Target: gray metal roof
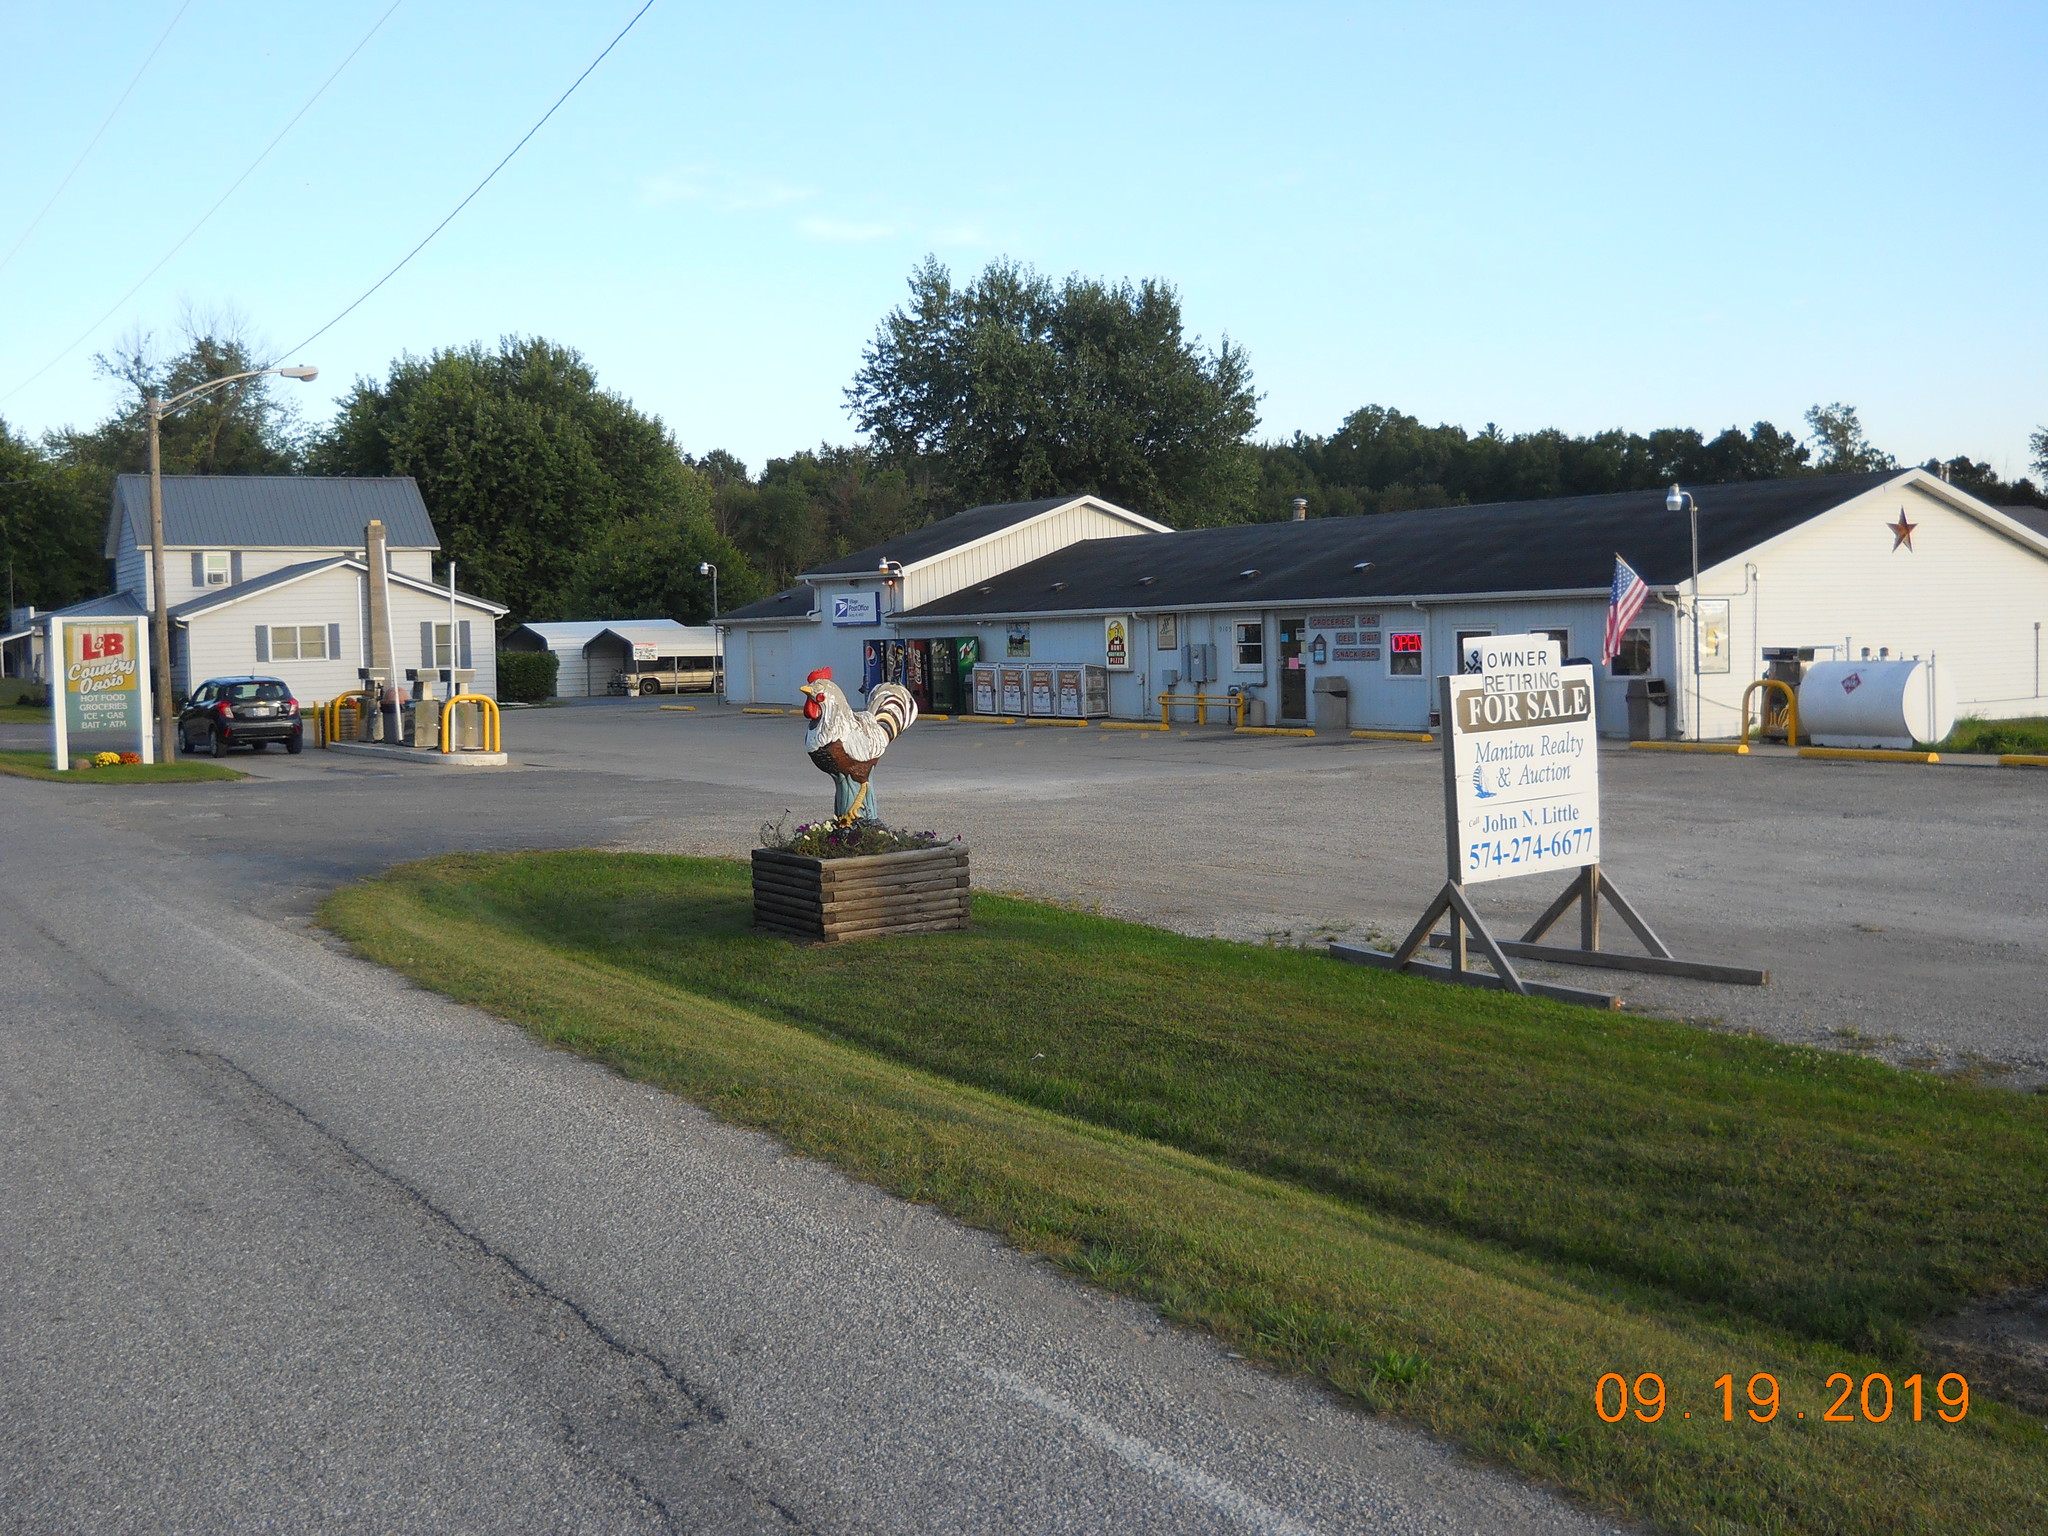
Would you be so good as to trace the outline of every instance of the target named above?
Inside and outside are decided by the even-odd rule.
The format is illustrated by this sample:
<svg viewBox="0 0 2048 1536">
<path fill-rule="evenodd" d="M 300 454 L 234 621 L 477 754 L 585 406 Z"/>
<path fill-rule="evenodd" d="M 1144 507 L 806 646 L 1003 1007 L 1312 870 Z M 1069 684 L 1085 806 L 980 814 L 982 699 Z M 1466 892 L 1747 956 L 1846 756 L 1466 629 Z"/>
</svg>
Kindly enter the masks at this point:
<svg viewBox="0 0 2048 1536">
<path fill-rule="evenodd" d="M 1115 504 L 1078 493 L 1048 498 L 975 507 L 853 553 L 820 563 L 801 575 L 845 575 L 874 573 L 884 558 L 910 566 L 1049 512 L 1087 499 L 1109 508 Z"/>
<path fill-rule="evenodd" d="M 906 619 L 1363 600 L 1418 596 L 1607 590 L 1618 553 L 1653 586 L 1674 586 L 1690 571 L 1689 517 L 1664 510 L 1665 489 L 1339 518 L 1196 529 L 1157 535 L 1083 541 L 912 610 Z M 1889 471 L 1698 487 L 1701 565 L 1712 566 L 1903 474 Z"/>
<path fill-rule="evenodd" d="M 522 624 L 512 635 L 529 634 L 550 646 L 556 642 L 584 643 L 611 626 L 614 621 L 594 620 L 590 621 L 541 621 Z"/>
<path fill-rule="evenodd" d="M 439 549 L 438 539 L 415 482 L 409 477 L 217 476 L 163 476 L 165 544 L 182 548 L 276 548 L 361 549 L 365 525 L 374 518 L 383 520 L 390 548 Z M 123 474 L 116 480 L 106 533 L 106 558 L 117 557 L 124 517 L 138 546 L 148 541 L 148 476 Z"/>
<path fill-rule="evenodd" d="M 709 654 L 717 649 L 716 632 L 710 625 L 687 626 L 670 619 L 616 621 L 600 631 L 631 644 L 646 644 L 664 647 L 663 655 Z"/>
</svg>

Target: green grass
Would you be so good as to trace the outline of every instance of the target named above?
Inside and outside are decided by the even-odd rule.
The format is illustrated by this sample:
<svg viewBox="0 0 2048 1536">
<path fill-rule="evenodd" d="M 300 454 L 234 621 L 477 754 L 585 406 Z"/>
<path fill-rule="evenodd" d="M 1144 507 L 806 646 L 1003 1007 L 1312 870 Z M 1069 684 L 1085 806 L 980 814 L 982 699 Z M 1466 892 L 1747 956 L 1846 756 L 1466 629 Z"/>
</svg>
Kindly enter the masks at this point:
<svg viewBox="0 0 2048 1536">
<path fill-rule="evenodd" d="M 374 958 L 897 1191 L 942 1207 L 1372 1405 L 1396 1410 L 1610 1509 L 1682 1531 L 2001 1531 L 2048 1523 L 2048 1436 L 1988 1403 L 1961 1425 L 1821 1425 L 1821 1384 L 1830 1370 L 1910 1372 L 1912 1323 L 1967 1296 L 2048 1272 L 2044 1103 L 1813 1052 L 1352 969 L 1310 954 L 1191 939 L 1020 901 L 977 897 L 975 930 L 809 949 L 749 931 L 745 867 L 708 861 L 586 853 L 443 858 L 335 895 L 324 920 Z M 1661 1371 L 1696 1418 L 1608 1426 L 1592 1414 L 1592 1381 L 1607 1371 Z M 1721 1424 L 1712 1379 L 1763 1370 L 1784 1380 L 1788 1416 L 1769 1426 Z"/>
<path fill-rule="evenodd" d="M 0 724 L 38 724 L 47 725 L 51 723 L 51 712 L 47 707 L 16 703 L 12 704 L 0 704 Z"/>
<path fill-rule="evenodd" d="M 134 764 L 84 770 L 55 770 L 51 765 L 51 755 L 47 750 L 31 751 L 0 751 L 0 774 L 28 778 L 87 784 L 147 784 L 231 780 L 245 779 L 247 774 L 211 763 L 183 760 L 169 764 Z"/>
<path fill-rule="evenodd" d="M 1996 754 L 2048 754 L 2048 717 L 1989 720 L 1967 717 L 1958 721 L 1939 749 L 1946 752 Z"/>
</svg>

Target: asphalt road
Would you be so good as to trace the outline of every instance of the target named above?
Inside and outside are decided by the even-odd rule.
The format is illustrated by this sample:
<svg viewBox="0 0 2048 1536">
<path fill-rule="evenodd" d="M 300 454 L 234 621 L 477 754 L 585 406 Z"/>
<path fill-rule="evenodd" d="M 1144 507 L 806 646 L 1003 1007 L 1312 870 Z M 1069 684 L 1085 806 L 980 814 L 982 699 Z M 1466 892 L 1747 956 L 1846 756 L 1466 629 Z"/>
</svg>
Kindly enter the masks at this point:
<svg viewBox="0 0 2048 1536">
<path fill-rule="evenodd" d="M 278 1531 L 1573 1532 L 1608 1528 L 1402 1428 L 1356 1413 L 935 1215 L 887 1197 L 350 958 L 306 924 L 317 897 L 341 881 L 433 849 L 641 842 L 737 847 L 782 796 L 816 801 L 823 782 L 761 766 L 794 743 L 744 722 L 589 713 L 580 728 L 648 729 L 656 763 L 466 775 L 266 754 L 257 782 L 125 790 L 0 779 L 0 1531 L 14 1532 Z M 521 762 L 562 757 L 586 711 L 508 716 Z M 1227 795 L 1241 768 L 1188 773 L 1187 791 Z M 977 783 L 930 803 L 1017 810 Z M 1066 832 L 1070 859 L 1085 865 L 1086 835 Z M 917 804 L 915 770 L 889 785 Z"/>
</svg>

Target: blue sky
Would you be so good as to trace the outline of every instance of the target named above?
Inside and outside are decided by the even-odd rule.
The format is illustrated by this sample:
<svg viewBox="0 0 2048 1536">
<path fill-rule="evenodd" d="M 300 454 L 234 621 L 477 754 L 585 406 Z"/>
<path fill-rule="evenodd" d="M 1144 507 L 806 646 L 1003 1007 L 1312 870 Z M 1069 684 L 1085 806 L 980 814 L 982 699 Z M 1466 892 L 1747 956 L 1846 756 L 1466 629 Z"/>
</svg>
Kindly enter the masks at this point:
<svg viewBox="0 0 2048 1536">
<path fill-rule="evenodd" d="M 2048 421 L 2048 219 L 2039 95 L 2048 6 L 1830 5 L 706 6 L 662 1 L 482 196 L 393 282 L 303 354 L 324 376 L 294 393 L 317 422 L 356 375 L 383 375 L 393 356 L 518 332 L 578 347 L 607 384 L 663 418 L 690 452 L 722 445 L 750 462 L 852 433 L 841 396 L 865 342 L 927 251 L 964 274 L 1003 254 L 1056 274 L 1167 278 L 1180 289 L 1191 329 L 1245 346 L 1263 397 L 1260 437 L 1333 430 L 1349 410 L 1374 402 L 1474 428 L 1795 425 L 1816 400 L 1857 404 L 1873 440 L 1907 460 L 1962 452 L 2024 474 L 2028 431 Z M 182 314 L 232 312 L 280 349 L 330 320 L 447 212 L 631 15 L 639 0 L 554 6 L 406 0 L 274 152 L 156 277 L 46 373 L 23 386 L 169 249 L 356 45 L 391 0 L 194 0 L 92 155 L 0 277 L 0 414 L 28 431 L 97 418 L 113 399 L 90 355 L 140 327 L 174 337 Z M 42 205 L 181 4 L 9 1 L 0 19 L 0 255 Z"/>
</svg>

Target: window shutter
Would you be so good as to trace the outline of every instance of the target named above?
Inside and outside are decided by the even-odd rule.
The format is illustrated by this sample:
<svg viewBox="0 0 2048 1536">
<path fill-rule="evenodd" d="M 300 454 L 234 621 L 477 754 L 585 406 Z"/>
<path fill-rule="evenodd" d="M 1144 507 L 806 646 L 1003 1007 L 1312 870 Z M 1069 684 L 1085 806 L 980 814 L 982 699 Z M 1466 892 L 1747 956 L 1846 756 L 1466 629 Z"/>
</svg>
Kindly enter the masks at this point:
<svg viewBox="0 0 2048 1536">
<path fill-rule="evenodd" d="M 434 626 L 430 621 L 422 621 L 420 625 L 421 649 L 421 667 L 426 670 L 435 667 Z"/>
<path fill-rule="evenodd" d="M 243 579 L 243 559 L 240 551 L 235 551 L 230 554 L 230 584 L 239 584 Z"/>
<path fill-rule="evenodd" d="M 471 641 L 471 621 L 463 620 L 459 624 L 459 667 L 468 668 L 473 667 Z"/>
<path fill-rule="evenodd" d="M 341 628 L 338 622 L 328 624 L 328 634 L 327 655 L 328 659 L 337 660 L 341 659 Z"/>
<path fill-rule="evenodd" d="M 260 663 L 268 663 L 270 659 L 269 652 L 269 632 L 267 626 L 259 625 L 254 627 L 256 660 Z"/>
<path fill-rule="evenodd" d="M 202 552 L 195 552 L 191 555 L 192 585 L 196 588 L 203 588 L 205 583 L 204 556 Z"/>
</svg>

